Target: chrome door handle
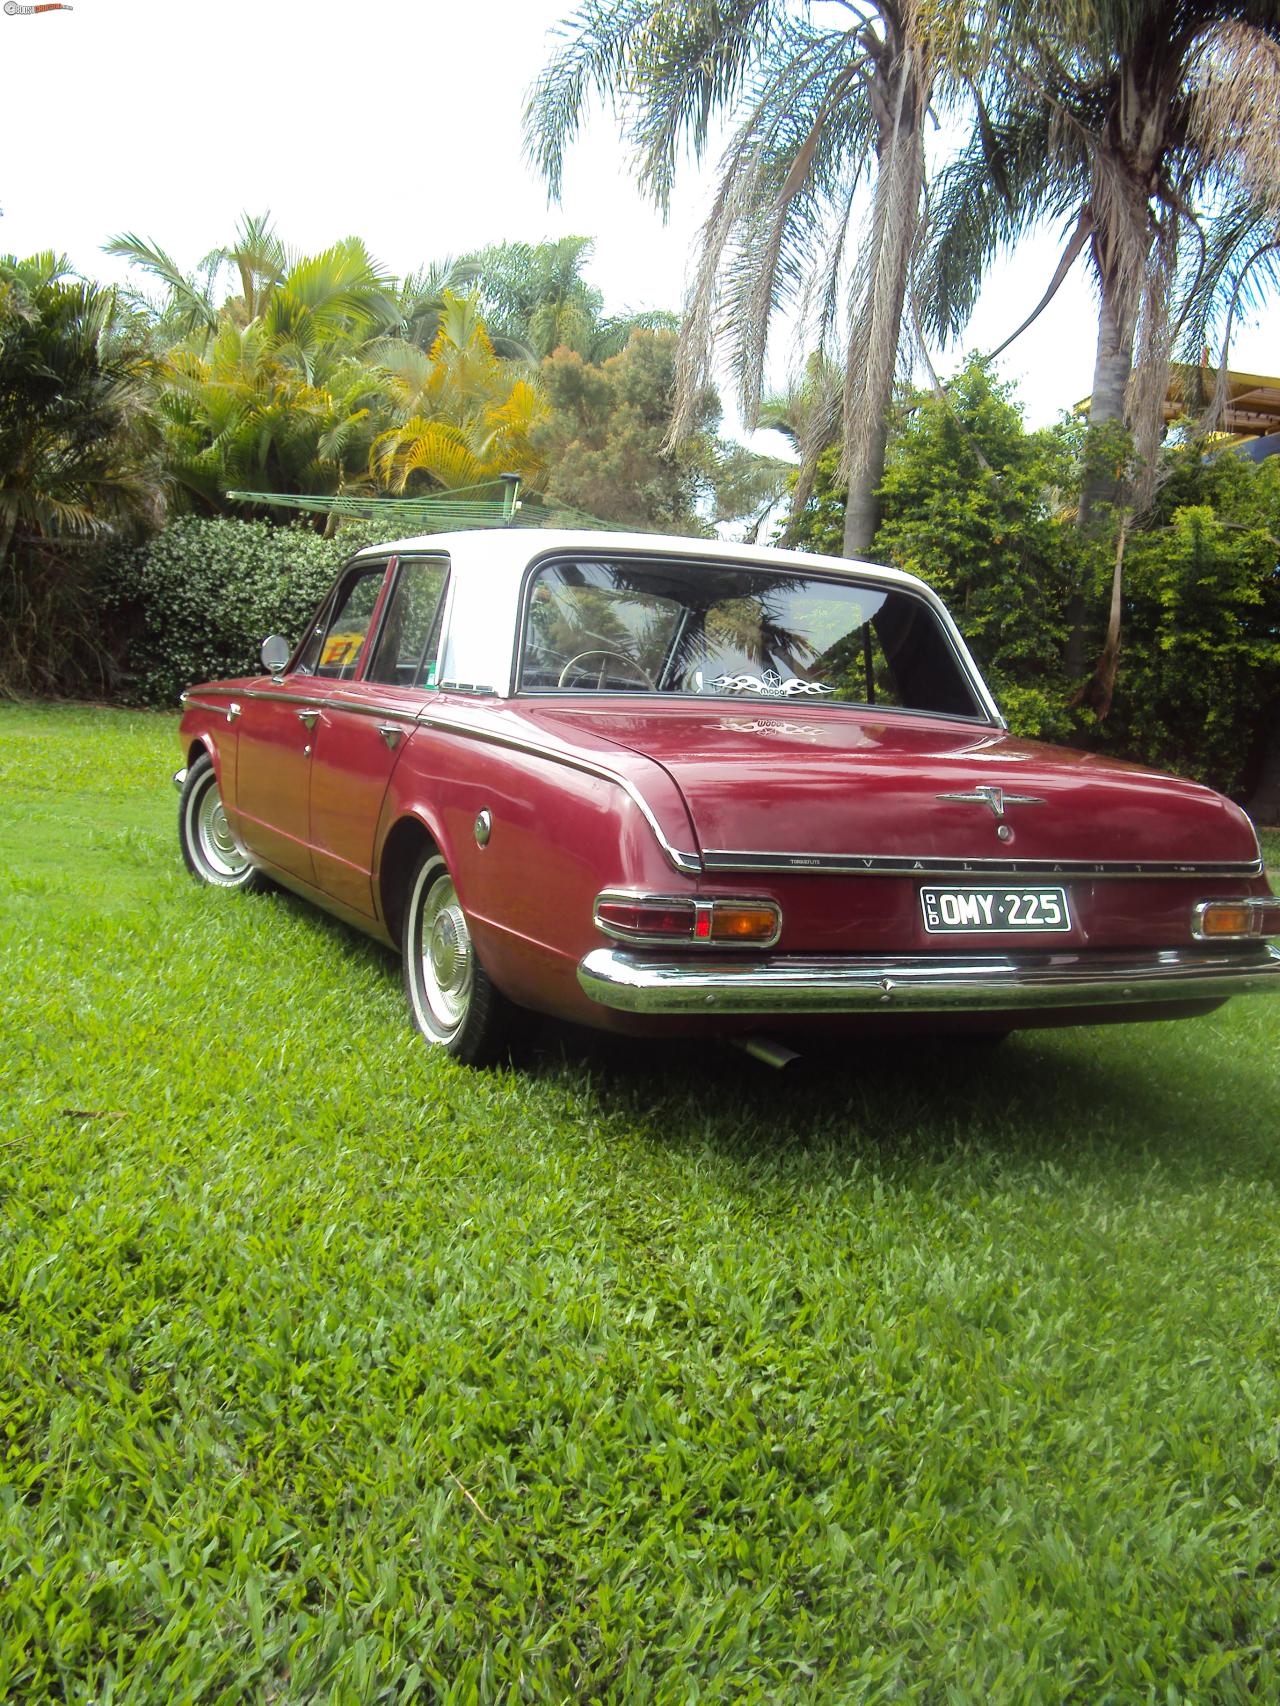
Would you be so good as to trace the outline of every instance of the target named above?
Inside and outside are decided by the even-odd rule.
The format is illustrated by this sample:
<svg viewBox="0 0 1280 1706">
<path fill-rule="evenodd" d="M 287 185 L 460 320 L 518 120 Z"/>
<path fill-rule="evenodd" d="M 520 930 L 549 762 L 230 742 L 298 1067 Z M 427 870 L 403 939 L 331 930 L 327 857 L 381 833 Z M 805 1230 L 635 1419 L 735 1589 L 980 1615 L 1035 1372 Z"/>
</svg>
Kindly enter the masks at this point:
<svg viewBox="0 0 1280 1706">
<path fill-rule="evenodd" d="M 389 749 L 393 751 L 403 737 L 403 729 L 393 724 L 380 724 L 376 725 L 377 731 Z"/>
<path fill-rule="evenodd" d="M 308 731 L 312 730 L 320 714 L 319 709 L 309 708 L 295 713 L 299 720 L 304 724 Z"/>
<path fill-rule="evenodd" d="M 242 715 L 242 707 L 238 702 L 232 701 L 229 705 L 226 715 L 227 722 L 231 723 Z"/>
</svg>

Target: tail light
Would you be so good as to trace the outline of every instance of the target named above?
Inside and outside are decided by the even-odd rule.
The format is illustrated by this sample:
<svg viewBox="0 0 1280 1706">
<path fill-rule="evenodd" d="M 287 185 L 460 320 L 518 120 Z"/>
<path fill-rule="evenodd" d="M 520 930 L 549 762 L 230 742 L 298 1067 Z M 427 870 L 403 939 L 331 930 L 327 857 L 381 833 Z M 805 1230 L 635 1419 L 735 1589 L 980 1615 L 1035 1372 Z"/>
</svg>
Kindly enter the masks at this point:
<svg viewBox="0 0 1280 1706">
<path fill-rule="evenodd" d="M 761 898 L 664 896 L 605 891 L 596 898 L 593 917 L 599 930 L 615 939 L 642 945 L 661 945 L 680 942 L 726 946 L 763 947 L 775 944 L 781 933 L 781 910 L 775 902 Z"/>
<path fill-rule="evenodd" d="M 1192 909 L 1192 933 L 1196 940 L 1222 940 L 1255 938 L 1280 935 L 1280 896 L 1201 902 Z"/>
</svg>

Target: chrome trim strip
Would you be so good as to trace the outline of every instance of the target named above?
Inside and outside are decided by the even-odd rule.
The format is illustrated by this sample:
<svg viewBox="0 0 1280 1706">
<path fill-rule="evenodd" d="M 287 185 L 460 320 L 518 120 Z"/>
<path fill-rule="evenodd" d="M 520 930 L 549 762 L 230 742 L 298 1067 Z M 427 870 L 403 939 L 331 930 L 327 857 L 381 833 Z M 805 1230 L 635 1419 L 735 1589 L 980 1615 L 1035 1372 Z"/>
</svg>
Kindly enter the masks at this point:
<svg viewBox="0 0 1280 1706">
<path fill-rule="evenodd" d="M 367 718 L 376 718 L 380 722 L 393 723 L 401 723 L 410 728 L 417 726 L 420 720 L 420 711 L 406 711 L 356 704 L 343 699 L 332 698 L 325 701 L 325 710 L 332 713 L 340 711 Z"/>
<path fill-rule="evenodd" d="M 1257 896 L 1236 898 L 1224 897 L 1198 903 L 1192 908 L 1192 936 L 1199 941 L 1247 940 L 1272 935 L 1280 935 L 1280 896 Z M 1243 932 L 1229 934 L 1204 932 L 1203 923 L 1205 911 L 1225 906 L 1245 909 L 1250 915 L 1250 928 Z M 1273 922 L 1268 929 L 1268 914 Z"/>
<path fill-rule="evenodd" d="M 226 704 L 217 704 L 204 699 L 193 698 L 189 693 L 183 693 L 180 697 L 180 704 L 187 709 L 204 709 L 215 713 L 231 721 L 240 714 L 240 707 L 232 701 L 230 707 Z"/>
<path fill-rule="evenodd" d="M 604 766 L 575 754 L 570 754 L 507 734 L 477 728 L 473 725 L 425 709 L 417 719 L 420 724 L 471 739 L 536 756 L 609 782 L 623 790 L 642 814 L 666 856 L 676 870 L 684 874 L 699 874 L 703 867 L 698 854 L 677 848 L 668 840 L 651 808 L 635 786 L 629 780 Z"/>
<path fill-rule="evenodd" d="M 778 903 L 769 897 L 736 895 L 697 896 L 689 893 L 674 895 L 655 894 L 647 891 L 615 888 L 600 891 L 593 904 L 593 922 L 599 931 L 613 940 L 636 946 L 658 946 L 668 948 L 685 945 L 683 939 L 670 936 L 646 936 L 622 929 L 600 918 L 599 911 L 601 904 L 630 903 L 656 907 L 690 907 L 693 925 L 700 915 L 713 916 L 717 907 L 746 906 L 770 911 L 774 917 L 774 927 L 769 937 L 740 942 L 690 936 L 687 944 L 701 953 L 710 950 L 750 951 L 775 946 L 781 935 L 782 917 Z"/>
<path fill-rule="evenodd" d="M 380 706 L 364 705 L 333 696 L 336 688 L 348 684 L 319 677 L 309 676 L 298 678 L 308 684 L 318 685 L 321 690 L 317 692 L 278 692 L 266 689 L 245 689 L 244 697 L 272 702 L 302 705 L 327 711 L 342 711 L 359 716 L 399 721 L 414 727 L 420 719 L 420 713 L 413 711 L 401 711 Z"/>
<path fill-rule="evenodd" d="M 1280 992 L 1280 947 L 1212 953 L 1202 949 L 1161 950 L 1142 954 L 1103 951 L 1011 956 L 769 956 L 751 964 L 732 959 L 660 958 L 619 948 L 593 949 L 578 966 L 578 982 L 590 999 L 616 1010 L 646 1014 L 701 1014 L 711 1017 L 757 1013 L 928 1013 L 997 1010 L 1005 1011 L 1221 1000 L 1242 993 Z"/>
<path fill-rule="evenodd" d="M 811 854 L 707 849 L 703 855 L 704 870 L 712 872 L 885 876 L 889 875 L 936 878 L 1023 876 L 1040 878 L 1048 876 L 1124 878 L 1195 877 L 1256 877 L 1262 873 L 1263 862 L 1085 861 L 985 857 L 948 861 L 929 856 L 886 856 L 851 854 Z"/>
<path fill-rule="evenodd" d="M 324 685 L 323 678 L 307 676 L 297 678 L 308 684 L 321 682 L 322 692 L 294 693 L 252 688 L 243 689 L 243 696 L 250 699 L 296 705 L 309 702 L 323 706 L 326 702 L 323 692 Z"/>
</svg>

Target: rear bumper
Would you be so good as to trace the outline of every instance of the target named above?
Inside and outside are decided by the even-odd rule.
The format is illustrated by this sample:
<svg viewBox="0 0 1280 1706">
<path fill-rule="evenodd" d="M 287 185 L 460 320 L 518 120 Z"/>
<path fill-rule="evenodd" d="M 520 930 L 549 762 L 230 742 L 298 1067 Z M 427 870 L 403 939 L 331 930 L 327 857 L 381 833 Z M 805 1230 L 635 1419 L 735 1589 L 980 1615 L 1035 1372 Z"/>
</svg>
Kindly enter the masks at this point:
<svg viewBox="0 0 1280 1706">
<path fill-rule="evenodd" d="M 773 955 L 749 961 L 728 956 L 675 959 L 621 948 L 600 948 L 588 954 L 578 966 L 578 981 L 587 995 L 604 1006 L 626 1012 L 657 1015 L 714 1015 L 834 1013 L 934 1013 L 1123 1006 L 1147 1007 L 1160 1002 L 1220 1001 L 1235 995 L 1280 990 L 1280 948 L 1250 944 L 1241 948 L 1187 949 L 1117 953 L 1104 951 L 1014 955 L 855 957 Z"/>
</svg>

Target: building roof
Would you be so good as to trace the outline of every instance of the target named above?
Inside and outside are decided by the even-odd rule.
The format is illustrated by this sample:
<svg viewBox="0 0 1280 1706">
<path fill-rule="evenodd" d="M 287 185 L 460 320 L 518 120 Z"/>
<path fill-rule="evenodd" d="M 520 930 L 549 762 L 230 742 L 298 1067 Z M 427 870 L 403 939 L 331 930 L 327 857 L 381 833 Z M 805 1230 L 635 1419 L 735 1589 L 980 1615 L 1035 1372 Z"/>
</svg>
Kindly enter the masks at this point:
<svg viewBox="0 0 1280 1706">
<path fill-rule="evenodd" d="M 1280 376 L 1270 376 L 1229 369 L 1226 374 L 1226 395 L 1223 415 L 1215 436 L 1220 443 L 1238 443 L 1260 438 L 1280 432 Z M 1173 364 L 1164 404 L 1164 418 L 1168 423 L 1201 415 L 1212 401 L 1220 370 L 1208 365 Z M 1076 407 L 1076 413 L 1088 413 L 1093 399 L 1087 396 Z"/>
</svg>

